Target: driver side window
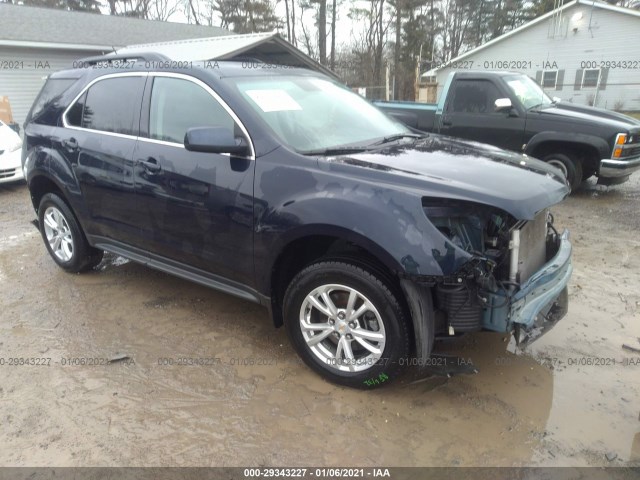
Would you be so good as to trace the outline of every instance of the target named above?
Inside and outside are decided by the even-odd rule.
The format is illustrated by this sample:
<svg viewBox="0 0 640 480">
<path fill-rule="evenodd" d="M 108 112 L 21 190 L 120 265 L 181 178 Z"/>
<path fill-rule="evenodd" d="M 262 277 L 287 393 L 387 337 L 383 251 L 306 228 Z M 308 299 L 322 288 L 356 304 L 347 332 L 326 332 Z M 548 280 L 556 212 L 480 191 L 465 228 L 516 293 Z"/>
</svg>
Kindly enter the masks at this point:
<svg viewBox="0 0 640 480">
<path fill-rule="evenodd" d="M 480 114 L 489 114 L 495 112 L 494 105 L 496 99 L 501 98 L 498 88 L 492 82 L 485 80 L 458 80 L 455 85 L 455 89 L 451 111 L 455 113 Z"/>
<path fill-rule="evenodd" d="M 188 80 L 168 77 L 155 77 L 153 83 L 149 116 L 149 138 L 169 142 L 183 144 L 186 131 L 193 127 L 226 127 L 235 134 L 238 130 L 232 117 L 212 95 L 200 86 Z"/>
</svg>

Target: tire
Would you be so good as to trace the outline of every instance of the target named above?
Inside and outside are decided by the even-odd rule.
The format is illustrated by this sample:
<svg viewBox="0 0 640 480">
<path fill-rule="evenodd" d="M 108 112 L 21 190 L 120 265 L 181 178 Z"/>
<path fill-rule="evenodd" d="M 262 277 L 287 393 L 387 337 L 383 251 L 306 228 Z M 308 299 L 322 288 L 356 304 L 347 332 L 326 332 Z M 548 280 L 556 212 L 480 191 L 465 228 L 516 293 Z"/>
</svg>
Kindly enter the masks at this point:
<svg viewBox="0 0 640 480">
<path fill-rule="evenodd" d="M 585 170 L 583 166 L 583 173 L 582 178 L 583 182 L 595 175 L 596 175 L 596 171 L 592 170 Z"/>
<path fill-rule="evenodd" d="M 561 153 L 556 153 L 545 156 L 542 160 L 563 171 L 563 172 L 572 191 L 576 190 L 579 187 L 583 180 L 583 174 L 582 163 L 578 160 L 573 159 L 568 155 Z"/>
<path fill-rule="evenodd" d="M 389 384 L 399 376 L 403 365 L 410 352 L 410 333 L 405 313 L 397 297 L 379 277 L 360 267 L 341 261 L 323 261 L 308 266 L 296 275 L 289 285 L 284 297 L 283 306 L 285 327 L 294 348 L 308 366 L 328 381 L 353 388 L 369 389 Z M 357 317 L 349 318 L 349 310 L 353 313 L 361 312 Z M 318 341 L 314 341 L 314 337 L 323 337 Z M 349 309 L 350 298 L 354 302 Z M 330 299 L 330 305 L 324 298 Z"/>
<path fill-rule="evenodd" d="M 58 266 L 69 272 L 77 273 L 92 269 L 99 264 L 103 256 L 103 251 L 94 248 L 89 245 L 84 234 L 81 229 L 74 214 L 64 200 L 56 194 L 51 193 L 43 195 L 38 210 L 38 217 L 41 235 L 49 253 Z"/>
</svg>

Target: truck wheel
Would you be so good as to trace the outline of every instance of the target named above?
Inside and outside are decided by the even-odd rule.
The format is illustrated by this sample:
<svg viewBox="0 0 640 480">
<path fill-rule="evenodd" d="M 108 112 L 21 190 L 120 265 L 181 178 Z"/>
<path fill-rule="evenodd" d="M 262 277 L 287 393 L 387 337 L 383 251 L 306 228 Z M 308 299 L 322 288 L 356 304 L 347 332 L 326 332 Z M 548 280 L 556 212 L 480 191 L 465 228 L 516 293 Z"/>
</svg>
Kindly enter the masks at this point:
<svg viewBox="0 0 640 480">
<path fill-rule="evenodd" d="M 583 169 L 583 171 L 582 180 L 585 181 L 596 174 L 597 172 L 593 170 L 584 170 L 584 166 Z"/>
<path fill-rule="evenodd" d="M 410 337 L 405 314 L 397 298 L 379 277 L 359 267 L 339 261 L 324 261 L 309 266 L 296 275 L 286 291 L 283 304 L 285 326 L 293 347 L 308 366 L 329 381 L 350 387 L 366 389 L 389 384 L 399 376 L 402 367 L 410 352 Z"/>
<path fill-rule="evenodd" d="M 58 195 L 50 193 L 43 196 L 38 209 L 38 216 L 40 231 L 46 247 L 53 260 L 62 268 L 69 272 L 76 273 L 88 270 L 96 266 L 102 260 L 103 252 L 92 247 L 88 243 L 73 213 L 66 203 Z"/>
<path fill-rule="evenodd" d="M 574 160 L 565 154 L 560 153 L 556 153 L 545 156 L 542 160 L 561 170 L 564 174 L 572 191 L 577 189 L 583 180 L 582 165 L 579 160 Z"/>
</svg>

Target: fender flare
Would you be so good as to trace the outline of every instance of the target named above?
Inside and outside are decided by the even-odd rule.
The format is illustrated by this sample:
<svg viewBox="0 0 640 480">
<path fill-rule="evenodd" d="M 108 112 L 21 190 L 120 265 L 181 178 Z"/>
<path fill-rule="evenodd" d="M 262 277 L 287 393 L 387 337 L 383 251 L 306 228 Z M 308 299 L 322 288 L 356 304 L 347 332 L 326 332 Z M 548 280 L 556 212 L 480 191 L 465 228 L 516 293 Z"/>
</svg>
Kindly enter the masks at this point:
<svg viewBox="0 0 640 480">
<path fill-rule="evenodd" d="M 529 155 L 542 145 L 548 142 L 560 142 L 568 145 L 587 146 L 595 149 L 599 155 L 598 161 L 603 158 L 607 158 L 610 156 L 611 148 L 605 140 L 597 136 L 570 132 L 559 132 L 545 131 L 537 134 L 532 137 L 526 145 L 524 152 Z"/>
</svg>

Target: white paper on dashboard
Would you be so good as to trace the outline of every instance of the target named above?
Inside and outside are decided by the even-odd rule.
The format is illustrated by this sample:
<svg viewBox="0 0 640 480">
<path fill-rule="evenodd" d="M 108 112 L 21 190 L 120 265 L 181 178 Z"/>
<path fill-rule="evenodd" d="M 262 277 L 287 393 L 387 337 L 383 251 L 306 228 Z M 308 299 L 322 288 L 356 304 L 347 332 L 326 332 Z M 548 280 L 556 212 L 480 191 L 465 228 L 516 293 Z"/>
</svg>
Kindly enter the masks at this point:
<svg viewBox="0 0 640 480">
<path fill-rule="evenodd" d="M 265 112 L 302 110 L 302 108 L 286 91 L 278 89 L 270 89 L 268 90 L 247 90 L 246 92 L 257 105 Z"/>
</svg>

